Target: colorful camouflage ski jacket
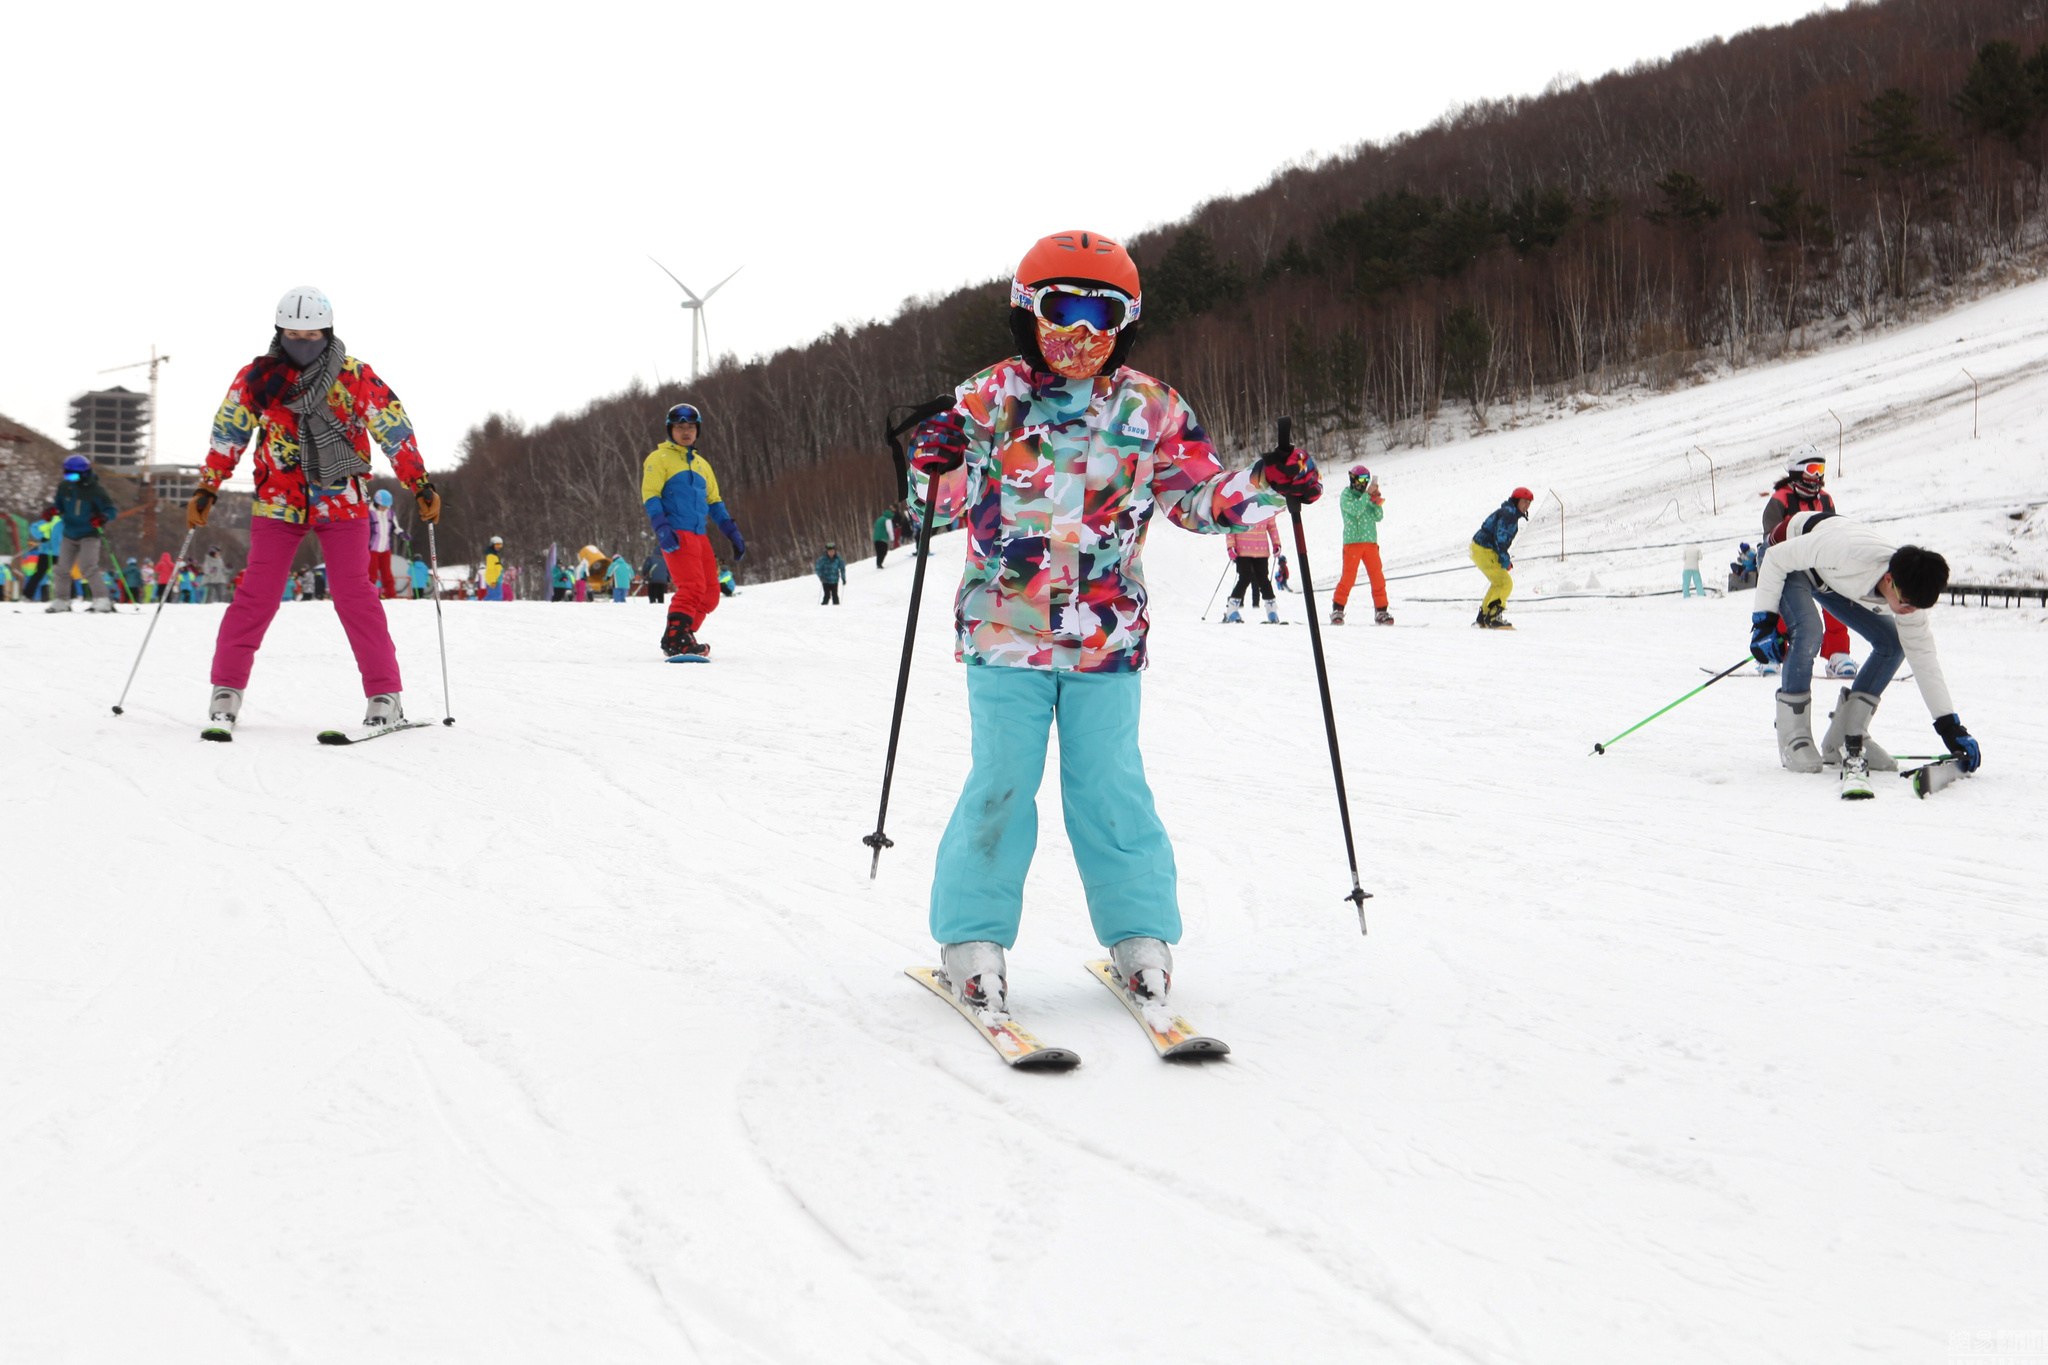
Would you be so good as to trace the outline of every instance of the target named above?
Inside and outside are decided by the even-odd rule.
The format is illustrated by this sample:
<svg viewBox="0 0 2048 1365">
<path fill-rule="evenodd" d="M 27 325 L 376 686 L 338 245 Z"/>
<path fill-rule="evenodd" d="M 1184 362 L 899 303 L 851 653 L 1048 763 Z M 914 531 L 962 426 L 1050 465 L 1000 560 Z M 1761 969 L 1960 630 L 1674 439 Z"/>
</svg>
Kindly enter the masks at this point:
<svg viewBox="0 0 2048 1365">
<path fill-rule="evenodd" d="M 968 531 L 967 560 L 956 603 L 957 656 L 969 663 L 1079 672 L 1124 672 L 1145 667 L 1148 595 L 1139 562 L 1146 528 L 1156 507 L 1184 530 L 1224 533 L 1270 519 L 1286 504 L 1249 469 L 1226 471 L 1190 408 L 1172 388 L 1129 367 L 1085 381 L 1035 376 L 1024 361 L 1012 357 L 973 377 L 956 389 L 956 409 L 964 415 L 968 444 L 963 468 L 942 477 L 935 496 L 934 531 L 963 521 Z M 922 506 L 924 479 L 918 475 L 911 490 Z"/>
<path fill-rule="evenodd" d="M 200 480 L 203 486 L 215 490 L 234 472 L 246 447 L 260 434 L 255 457 L 253 515 L 297 524 L 309 521 L 305 476 L 298 461 L 298 415 L 284 405 L 284 398 L 300 371 L 264 356 L 239 371 L 213 422 L 211 445 Z M 367 466 L 370 440 L 374 438 L 404 486 L 415 492 L 428 479 L 409 420 L 398 398 L 367 364 L 349 356 L 326 396 L 336 421 L 348 431 L 353 448 Z M 331 522 L 362 520 L 370 515 L 368 477 L 356 476 L 339 495 L 320 498 L 316 519 Z"/>
</svg>

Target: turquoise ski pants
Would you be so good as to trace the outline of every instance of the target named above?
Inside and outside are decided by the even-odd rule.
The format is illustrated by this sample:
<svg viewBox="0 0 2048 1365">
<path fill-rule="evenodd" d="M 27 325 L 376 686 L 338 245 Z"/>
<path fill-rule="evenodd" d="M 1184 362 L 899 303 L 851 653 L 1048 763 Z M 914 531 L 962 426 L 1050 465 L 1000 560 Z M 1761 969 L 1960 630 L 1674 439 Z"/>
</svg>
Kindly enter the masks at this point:
<svg viewBox="0 0 2048 1365">
<path fill-rule="evenodd" d="M 931 931 L 938 942 L 991 941 L 1014 947 L 1022 911 L 1023 888 L 1037 839 L 1036 795 L 1042 778 L 1051 723 L 1059 721 L 1062 807 L 1096 935 L 1105 946 L 1139 935 L 1177 943 L 1181 932 L 1173 852 L 1145 777 L 1138 742 L 1141 674 L 1056 672 L 1016 667 L 969 665 L 966 674 L 971 730 L 972 769 L 938 848 L 930 912 Z"/>
</svg>

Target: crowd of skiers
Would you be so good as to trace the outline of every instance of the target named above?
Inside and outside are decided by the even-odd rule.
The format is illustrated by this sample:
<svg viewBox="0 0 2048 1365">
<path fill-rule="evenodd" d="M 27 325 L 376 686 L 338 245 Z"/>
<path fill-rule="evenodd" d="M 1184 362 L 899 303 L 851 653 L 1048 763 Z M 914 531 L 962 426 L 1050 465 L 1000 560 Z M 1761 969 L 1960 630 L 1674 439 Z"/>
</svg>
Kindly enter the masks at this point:
<svg viewBox="0 0 2048 1365">
<path fill-rule="evenodd" d="M 1139 699 L 1151 625 L 1140 561 L 1145 524 L 1156 512 L 1184 531 L 1224 536 L 1236 574 L 1227 621 L 1288 587 L 1278 515 L 1322 496 L 1322 475 L 1308 451 L 1284 441 L 1252 461 L 1228 465 L 1180 393 L 1126 363 L 1144 305 L 1137 266 L 1117 241 L 1076 230 L 1035 242 L 1014 273 L 1009 296 L 1015 355 L 965 379 L 915 428 L 908 493 L 937 529 L 965 528 L 965 566 L 955 601 L 956 656 L 964 665 L 972 766 L 937 848 L 928 914 L 946 982 L 964 1008 L 1001 1011 L 1036 838 L 1035 805 L 1053 725 L 1060 729 L 1061 800 L 1092 923 L 1132 1001 L 1157 1003 L 1166 997 L 1180 925 L 1173 848 L 1155 807 L 1139 753 Z M 230 739 L 266 627 L 293 587 L 289 564 L 308 531 L 319 537 L 326 581 L 363 680 L 367 728 L 403 723 L 400 672 L 379 599 L 394 594 L 392 493 L 369 491 L 369 444 L 376 442 L 430 528 L 442 509 L 397 395 L 334 336 L 332 303 L 304 286 L 280 300 L 268 349 L 237 374 L 214 422 L 211 452 L 186 519 L 196 531 L 253 442 L 255 491 L 249 563 L 235 578 L 215 645 L 207 738 Z M 1945 560 L 1835 514 L 1818 454 L 1802 451 L 1765 510 L 1763 546 L 1731 565 L 1731 575 L 1757 575 L 1751 649 L 1760 664 L 1783 668 L 1775 722 L 1782 764 L 1807 773 L 1838 762 L 1846 778 L 1891 762 L 1868 732 L 1880 694 L 1908 659 L 1941 739 L 1960 766 L 1974 771 L 1982 756 L 1948 696 L 1926 615 L 1948 580 Z M 553 566 L 552 600 L 623 599 L 638 587 L 665 610 L 659 648 L 668 660 L 705 662 L 711 649 L 700 632 L 732 584 L 708 537 L 715 526 L 739 561 L 748 547 L 703 450 L 704 412 L 682 402 L 668 409 L 642 470 L 641 501 L 658 547 L 635 571 L 620 554 Z M 1388 499 L 1369 469 L 1357 465 L 1340 493 L 1344 551 L 1330 619 L 1340 626 L 1361 572 L 1369 584 L 1376 624 L 1394 624 L 1378 538 Z M 99 532 L 115 511 L 79 456 L 50 508 L 58 523 L 37 574 L 66 582 L 75 566 L 99 606 Z M 1468 557 L 1487 583 L 1473 624 L 1501 630 L 1514 584 L 1513 544 L 1534 494 L 1516 486 L 1472 534 Z M 1826 737 L 1812 740 L 1810 674 L 1817 656 L 1848 680 Z M 518 595 L 502 537 L 493 537 L 467 583 L 489 601 Z M 876 567 L 915 529 L 900 501 L 873 520 Z M 837 605 L 848 564 L 829 539 L 813 564 L 825 605 Z M 1687 551 L 1681 591 L 1705 595 L 1697 550 Z M 1871 646 L 1860 668 L 1847 655 L 1850 630 Z M 415 558 L 411 583 L 422 588 L 427 566 Z M 212 584 L 217 551 L 196 576 Z"/>
</svg>

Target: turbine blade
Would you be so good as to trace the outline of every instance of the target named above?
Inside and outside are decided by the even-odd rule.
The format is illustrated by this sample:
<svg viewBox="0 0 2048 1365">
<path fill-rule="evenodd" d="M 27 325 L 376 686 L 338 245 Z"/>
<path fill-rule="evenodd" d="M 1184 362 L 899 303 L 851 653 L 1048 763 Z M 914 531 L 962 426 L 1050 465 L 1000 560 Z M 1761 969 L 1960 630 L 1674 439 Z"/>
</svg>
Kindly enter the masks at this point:
<svg viewBox="0 0 2048 1365">
<path fill-rule="evenodd" d="M 744 265 L 727 276 L 710 290 L 702 297 L 707 300 L 711 297 L 742 270 Z"/>
<path fill-rule="evenodd" d="M 695 293 L 676 276 L 657 260 L 650 255 L 649 259 L 654 263 L 678 285 L 689 299 L 697 303 L 702 303 Z"/>
</svg>

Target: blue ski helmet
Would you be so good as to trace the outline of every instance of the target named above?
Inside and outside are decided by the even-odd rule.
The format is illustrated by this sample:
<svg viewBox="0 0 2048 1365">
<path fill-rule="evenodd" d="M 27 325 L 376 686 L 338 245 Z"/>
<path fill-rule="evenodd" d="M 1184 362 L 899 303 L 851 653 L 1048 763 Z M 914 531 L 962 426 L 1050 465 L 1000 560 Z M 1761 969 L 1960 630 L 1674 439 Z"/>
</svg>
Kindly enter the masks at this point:
<svg viewBox="0 0 2048 1365">
<path fill-rule="evenodd" d="M 91 461 L 85 456 L 74 454 L 67 457 L 63 463 L 64 478 L 69 481 L 79 481 L 91 472 L 93 467 Z"/>
<path fill-rule="evenodd" d="M 394 495 L 387 489 L 379 489 L 375 495 L 375 501 L 381 506 L 388 507 L 392 505 Z"/>
</svg>

